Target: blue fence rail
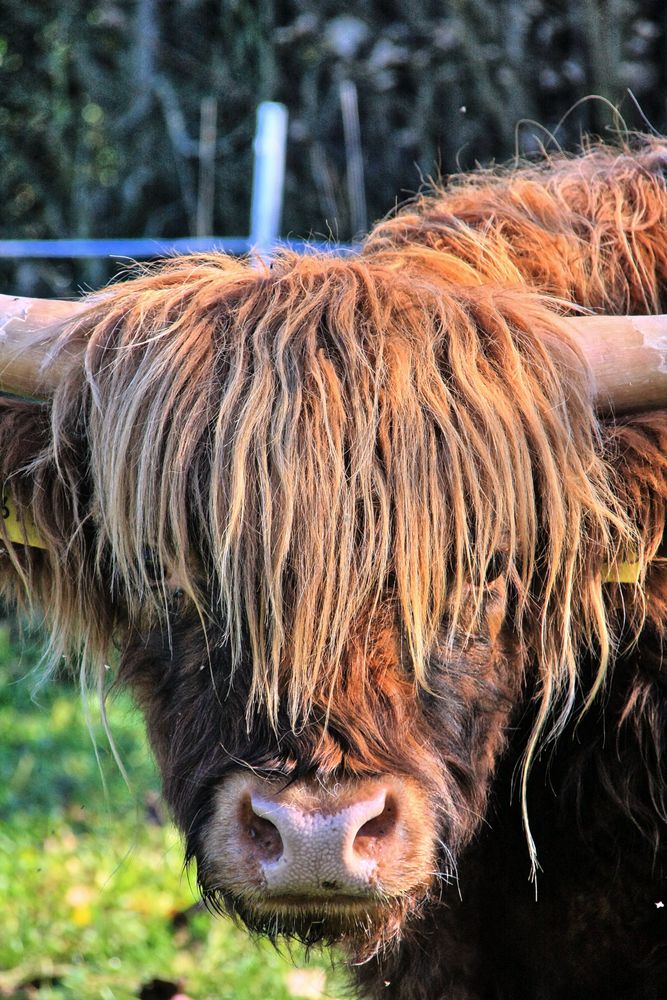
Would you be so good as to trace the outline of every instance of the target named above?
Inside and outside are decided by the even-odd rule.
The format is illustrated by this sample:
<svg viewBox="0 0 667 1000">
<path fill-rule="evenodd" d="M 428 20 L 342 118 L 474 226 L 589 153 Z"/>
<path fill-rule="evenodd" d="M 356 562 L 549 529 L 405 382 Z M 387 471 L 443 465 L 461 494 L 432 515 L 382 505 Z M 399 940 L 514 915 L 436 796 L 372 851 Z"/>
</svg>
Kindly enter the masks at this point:
<svg viewBox="0 0 667 1000">
<path fill-rule="evenodd" d="M 219 250 L 234 254 L 242 254 L 250 251 L 251 243 L 249 237 L 227 238 L 157 238 L 138 238 L 84 239 L 0 240 L 0 257 L 23 258 L 81 258 L 124 257 L 138 259 L 170 255 L 176 253 L 183 254 Z"/>
<path fill-rule="evenodd" d="M 144 237 L 140 238 L 36 240 L 0 240 L 0 258 L 126 258 L 134 260 L 183 254 L 218 251 L 239 255 L 258 251 L 258 244 L 249 237 L 207 237 L 157 238 Z M 283 246 L 304 253 L 322 251 L 334 253 L 353 253 L 355 248 L 349 245 L 301 240 L 276 240 L 260 248 L 262 253 L 268 252 L 272 247 Z"/>
</svg>

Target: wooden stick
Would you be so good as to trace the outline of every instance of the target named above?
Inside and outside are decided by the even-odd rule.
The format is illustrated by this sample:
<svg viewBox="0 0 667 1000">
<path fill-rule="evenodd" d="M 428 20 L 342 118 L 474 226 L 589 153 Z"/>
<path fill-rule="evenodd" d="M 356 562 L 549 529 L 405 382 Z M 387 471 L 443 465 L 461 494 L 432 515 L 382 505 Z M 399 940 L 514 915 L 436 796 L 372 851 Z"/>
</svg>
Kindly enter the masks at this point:
<svg viewBox="0 0 667 1000">
<path fill-rule="evenodd" d="M 210 236 L 213 231 L 215 176 L 215 165 L 217 129 L 217 101 L 215 97 L 208 96 L 201 99 L 200 106 L 199 170 L 198 197 L 197 203 L 196 232 L 197 236 Z"/>
</svg>

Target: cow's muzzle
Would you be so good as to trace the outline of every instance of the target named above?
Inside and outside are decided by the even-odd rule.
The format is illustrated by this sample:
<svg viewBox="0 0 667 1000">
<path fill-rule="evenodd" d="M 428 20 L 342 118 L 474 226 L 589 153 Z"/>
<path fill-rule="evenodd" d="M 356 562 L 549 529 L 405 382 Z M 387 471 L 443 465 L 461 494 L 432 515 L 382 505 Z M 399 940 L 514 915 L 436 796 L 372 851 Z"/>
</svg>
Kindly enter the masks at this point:
<svg viewBox="0 0 667 1000">
<path fill-rule="evenodd" d="M 384 906 L 388 900 L 425 892 L 432 879 L 435 849 L 434 825 L 424 790 L 412 779 L 392 776 L 331 782 L 304 780 L 288 784 L 238 773 L 226 780 L 216 795 L 214 814 L 203 834 L 200 855 L 200 878 L 205 892 L 219 892 L 243 902 L 244 906 L 262 914 L 307 913 L 323 917 Z"/>
</svg>

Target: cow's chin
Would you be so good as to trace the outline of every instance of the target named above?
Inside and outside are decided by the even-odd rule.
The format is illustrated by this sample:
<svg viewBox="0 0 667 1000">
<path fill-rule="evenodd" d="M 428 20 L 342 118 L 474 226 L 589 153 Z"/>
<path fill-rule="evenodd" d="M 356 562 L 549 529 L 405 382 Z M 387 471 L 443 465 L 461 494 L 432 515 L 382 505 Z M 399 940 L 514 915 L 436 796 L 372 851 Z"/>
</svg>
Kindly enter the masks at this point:
<svg viewBox="0 0 667 1000">
<path fill-rule="evenodd" d="M 240 898 L 229 894 L 205 893 L 205 902 L 217 912 L 224 912 L 243 922 L 251 933 L 269 937 L 274 940 L 281 938 L 297 940 L 308 947 L 316 945 L 339 945 L 357 961 L 363 961 L 380 951 L 385 950 L 398 941 L 408 920 L 419 911 L 427 893 L 416 893 L 396 898 L 359 898 L 351 896 L 338 896 L 317 900 L 296 896 L 263 897 L 257 900 Z"/>
</svg>

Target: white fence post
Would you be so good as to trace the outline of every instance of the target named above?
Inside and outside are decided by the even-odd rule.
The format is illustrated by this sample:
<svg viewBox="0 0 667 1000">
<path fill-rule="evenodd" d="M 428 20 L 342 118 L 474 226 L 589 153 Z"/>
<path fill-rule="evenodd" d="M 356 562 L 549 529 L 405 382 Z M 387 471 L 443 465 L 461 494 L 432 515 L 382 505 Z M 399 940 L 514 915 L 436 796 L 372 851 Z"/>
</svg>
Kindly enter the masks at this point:
<svg viewBox="0 0 667 1000">
<path fill-rule="evenodd" d="M 284 105 L 274 102 L 262 102 L 257 109 L 257 125 L 254 143 L 254 165 L 251 210 L 250 242 L 254 252 L 261 256 L 270 250 L 277 240 L 280 233 L 285 167 L 288 112 Z"/>
</svg>

